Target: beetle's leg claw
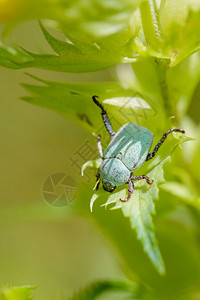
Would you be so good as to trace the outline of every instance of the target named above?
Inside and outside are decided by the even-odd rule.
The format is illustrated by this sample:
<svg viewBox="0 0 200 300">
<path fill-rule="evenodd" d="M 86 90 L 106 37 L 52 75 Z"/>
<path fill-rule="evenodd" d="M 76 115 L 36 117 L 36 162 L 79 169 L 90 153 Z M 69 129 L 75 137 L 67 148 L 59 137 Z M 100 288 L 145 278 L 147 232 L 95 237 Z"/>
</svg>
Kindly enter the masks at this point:
<svg viewBox="0 0 200 300">
<path fill-rule="evenodd" d="M 153 179 L 149 179 L 147 183 L 150 185 L 152 185 L 154 181 Z"/>
<path fill-rule="evenodd" d="M 132 179 L 129 179 L 129 183 L 128 194 L 127 198 L 124 200 L 120 198 L 120 201 L 123 202 L 127 202 L 130 198 L 132 194 L 134 189 L 134 185 L 132 181 L 130 180 Z"/>
<path fill-rule="evenodd" d="M 130 197 L 128 197 L 124 200 L 120 198 L 120 201 L 124 203 L 128 201 Z"/>
<path fill-rule="evenodd" d="M 130 198 L 133 192 L 129 190 L 128 191 L 128 195 L 125 200 L 122 199 L 120 198 L 121 203 L 122 202 L 127 202 Z"/>
</svg>

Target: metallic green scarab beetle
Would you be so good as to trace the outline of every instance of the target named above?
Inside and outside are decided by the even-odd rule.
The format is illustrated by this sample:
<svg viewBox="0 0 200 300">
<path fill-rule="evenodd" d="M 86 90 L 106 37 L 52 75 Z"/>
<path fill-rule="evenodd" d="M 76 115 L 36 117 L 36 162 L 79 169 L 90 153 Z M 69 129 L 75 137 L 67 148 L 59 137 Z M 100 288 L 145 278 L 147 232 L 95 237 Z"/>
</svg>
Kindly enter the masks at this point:
<svg viewBox="0 0 200 300">
<path fill-rule="evenodd" d="M 145 162 L 153 158 L 167 137 L 169 133 L 176 131 L 177 132 L 185 133 L 185 131 L 181 129 L 171 129 L 166 132 L 154 148 L 152 152 L 149 152 L 151 148 L 153 140 L 153 134 L 146 128 L 134 123 L 128 123 L 124 125 L 115 133 L 114 133 L 108 116 L 102 104 L 97 100 L 98 96 L 93 96 L 92 98 L 95 104 L 101 108 L 101 113 L 105 127 L 110 135 L 111 141 L 105 151 L 103 152 L 100 135 L 97 137 L 97 145 L 100 157 L 103 159 L 97 174 L 97 181 L 96 188 L 97 190 L 101 181 L 105 191 L 112 192 L 117 188 L 125 184 L 129 184 L 128 195 L 125 200 L 119 199 L 123 202 L 128 201 L 134 189 L 134 180 L 146 179 L 147 184 L 151 185 L 153 182 L 147 175 L 134 176 L 133 171 L 140 168 Z"/>
</svg>

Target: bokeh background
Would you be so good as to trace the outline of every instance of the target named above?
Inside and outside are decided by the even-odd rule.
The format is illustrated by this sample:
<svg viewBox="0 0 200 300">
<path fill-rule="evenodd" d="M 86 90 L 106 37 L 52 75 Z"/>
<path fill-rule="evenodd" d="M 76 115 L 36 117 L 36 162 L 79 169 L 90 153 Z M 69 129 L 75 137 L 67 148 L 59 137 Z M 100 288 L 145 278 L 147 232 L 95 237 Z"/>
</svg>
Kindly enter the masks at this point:
<svg viewBox="0 0 200 300">
<path fill-rule="evenodd" d="M 90 136 L 82 128 L 54 112 L 30 105 L 18 99 L 27 93 L 20 85 L 21 82 L 33 82 L 21 71 L 10 70 L 0 67 L 1 108 L 0 127 L 1 144 L 0 159 L 1 170 L 0 185 L 0 264 L 1 268 L 0 275 L 0 285 L 8 284 L 21 285 L 34 285 L 38 286 L 34 293 L 36 299 L 62 299 L 64 295 L 69 296 L 75 291 L 94 280 L 116 277 L 122 278 L 123 274 L 116 262 L 112 247 L 95 228 L 94 224 L 85 218 L 69 216 L 70 206 L 59 208 L 49 206 L 42 197 L 42 186 L 45 180 L 49 175 L 59 172 L 63 172 L 67 174 L 72 174 L 76 181 L 81 179 L 79 170 L 72 167 L 69 159 L 86 140 Z M 38 51 L 42 46 L 47 47 L 37 22 L 27 22 L 25 27 L 23 23 L 15 28 L 9 39 L 30 50 Z M 59 81 L 101 81 L 110 79 L 110 71 L 83 74 L 78 75 L 29 69 L 25 71 L 43 78 Z"/>
<path fill-rule="evenodd" d="M 72 167 L 69 159 L 75 152 L 90 136 L 86 132 L 71 121 L 51 111 L 25 103 L 18 99 L 26 93 L 20 85 L 21 82 L 33 82 L 20 70 L 10 70 L 0 67 L 0 76 L 1 106 L 0 131 L 1 142 L 0 161 L 1 170 L 0 185 L 0 263 L 1 268 L 0 275 L 0 285 L 6 284 L 23 285 L 35 285 L 39 287 L 34 292 L 37 300 L 55 299 L 63 299 L 64 295 L 69 296 L 74 291 L 96 279 L 115 278 L 123 278 L 124 274 L 120 267 L 118 258 L 111 244 L 101 235 L 92 222 L 85 218 L 70 215 L 71 211 L 70 205 L 63 208 L 57 208 L 49 206 L 42 197 L 42 185 L 48 176 L 57 172 L 62 172 L 73 175 L 77 181 L 81 179 L 78 169 Z M 27 49 L 35 51 L 48 47 L 42 35 L 37 22 L 27 22 L 16 27 L 8 38 Z M 58 81 L 103 81 L 112 79 L 110 70 L 84 74 L 79 75 L 29 69 L 25 71 L 43 78 Z M 188 114 L 198 123 L 200 119 L 199 113 L 200 109 L 200 86 L 197 86 Z"/>
</svg>

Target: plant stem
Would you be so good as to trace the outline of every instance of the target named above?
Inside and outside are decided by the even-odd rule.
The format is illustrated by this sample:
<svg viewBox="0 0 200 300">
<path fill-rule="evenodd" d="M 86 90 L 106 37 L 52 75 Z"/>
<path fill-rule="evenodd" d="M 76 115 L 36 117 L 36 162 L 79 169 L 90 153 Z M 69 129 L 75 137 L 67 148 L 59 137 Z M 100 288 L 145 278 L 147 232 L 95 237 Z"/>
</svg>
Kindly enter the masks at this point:
<svg viewBox="0 0 200 300">
<path fill-rule="evenodd" d="M 160 47 L 161 41 L 161 37 L 159 28 L 158 21 L 155 4 L 154 0 L 143 1 L 140 7 L 140 11 L 141 15 L 143 29 L 146 41 L 148 45 L 149 46 L 154 50 L 158 50 Z"/>
<path fill-rule="evenodd" d="M 157 63 L 157 68 L 158 80 L 160 85 L 161 93 L 163 100 L 163 104 L 166 114 L 167 118 L 171 117 L 172 116 L 176 116 L 176 114 L 173 108 L 172 107 L 170 99 L 169 89 L 167 81 L 167 76 L 168 60 L 166 59 L 160 59 L 156 58 L 155 61 L 156 65 Z"/>
<path fill-rule="evenodd" d="M 156 9 L 155 0 L 147 0 L 142 3 L 140 7 L 141 16 L 143 28 L 144 33 L 146 41 L 149 47 L 156 52 L 160 52 L 162 42 L 158 19 Z M 157 66 L 157 70 L 158 80 L 160 85 L 161 93 L 163 100 L 163 104 L 166 114 L 167 119 L 176 113 L 173 111 L 170 99 L 169 90 L 167 82 L 167 73 L 168 63 L 169 63 L 167 59 L 162 59 L 156 58 L 155 61 Z"/>
</svg>

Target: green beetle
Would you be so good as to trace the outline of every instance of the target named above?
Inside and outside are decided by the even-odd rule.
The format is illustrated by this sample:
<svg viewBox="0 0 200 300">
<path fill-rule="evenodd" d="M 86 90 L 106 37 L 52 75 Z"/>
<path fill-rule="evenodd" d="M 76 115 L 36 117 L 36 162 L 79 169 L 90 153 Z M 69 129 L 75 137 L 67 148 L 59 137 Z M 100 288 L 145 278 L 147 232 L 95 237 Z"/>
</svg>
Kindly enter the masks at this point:
<svg viewBox="0 0 200 300">
<path fill-rule="evenodd" d="M 103 159 L 97 174 L 97 180 L 96 189 L 98 189 L 101 181 L 105 191 L 112 192 L 117 188 L 127 183 L 129 184 L 128 195 L 125 200 L 119 199 L 123 202 L 128 201 L 134 189 L 133 181 L 138 180 L 145 179 L 150 186 L 153 182 L 147 175 L 135 176 L 133 175 L 133 171 L 140 168 L 145 162 L 153 158 L 167 137 L 170 132 L 178 132 L 185 133 L 184 129 L 170 129 L 164 134 L 151 153 L 149 152 L 153 141 L 153 134 L 146 128 L 134 123 L 128 123 L 124 125 L 115 133 L 114 133 L 108 116 L 102 104 L 97 100 L 98 96 L 93 96 L 92 98 L 95 104 L 101 108 L 101 113 L 105 127 L 110 135 L 111 141 L 105 151 L 103 152 L 100 135 L 97 138 L 97 145 L 100 157 Z"/>
</svg>

